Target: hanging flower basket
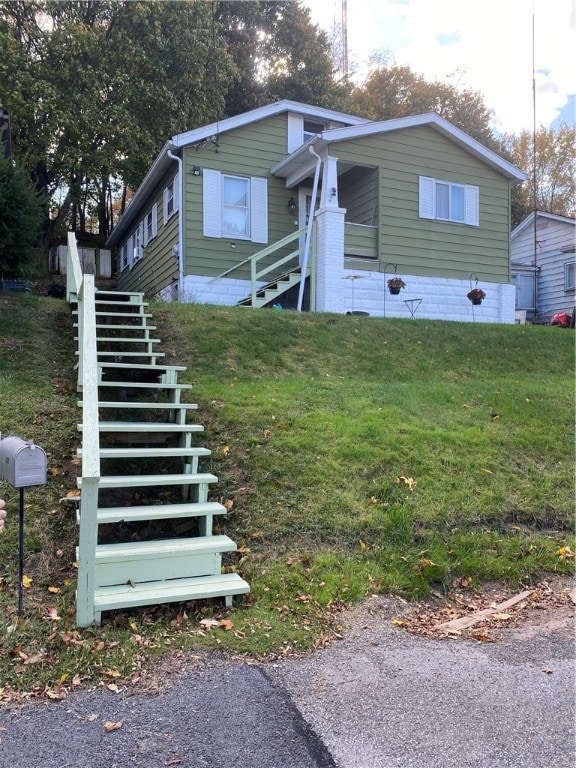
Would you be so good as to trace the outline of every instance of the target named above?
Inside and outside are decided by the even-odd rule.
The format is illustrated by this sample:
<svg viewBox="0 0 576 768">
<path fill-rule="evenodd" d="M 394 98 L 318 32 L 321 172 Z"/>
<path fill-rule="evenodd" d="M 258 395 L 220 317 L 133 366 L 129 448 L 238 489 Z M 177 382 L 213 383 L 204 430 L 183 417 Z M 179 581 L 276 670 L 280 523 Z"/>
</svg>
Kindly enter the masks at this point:
<svg viewBox="0 0 576 768">
<path fill-rule="evenodd" d="M 389 291 L 392 295 L 396 295 L 400 293 L 400 290 L 406 287 L 405 282 L 401 278 L 397 277 L 391 277 L 387 282 Z"/>
<path fill-rule="evenodd" d="M 468 292 L 467 297 L 473 305 L 479 305 L 483 302 L 481 301 L 486 297 L 486 293 L 482 289 L 478 288 L 474 288 Z"/>
</svg>

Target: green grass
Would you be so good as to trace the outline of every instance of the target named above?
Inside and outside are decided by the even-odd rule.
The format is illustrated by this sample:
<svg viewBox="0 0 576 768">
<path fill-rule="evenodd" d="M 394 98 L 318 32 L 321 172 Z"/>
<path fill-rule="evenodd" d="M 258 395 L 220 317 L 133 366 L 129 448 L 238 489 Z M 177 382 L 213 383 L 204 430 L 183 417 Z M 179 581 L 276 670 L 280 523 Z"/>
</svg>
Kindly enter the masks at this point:
<svg viewBox="0 0 576 768">
<path fill-rule="evenodd" d="M 72 334 L 68 308 L 55 299 L 0 297 L 0 430 L 32 438 L 49 453 L 50 479 L 47 487 L 28 491 L 26 572 L 33 584 L 25 593 L 25 617 L 17 622 L 17 492 L 1 486 L 10 509 L 7 531 L 0 539 L 0 631 L 6 640 L 0 652 L 0 686 L 9 696 L 20 690 L 59 696 L 68 687 L 136 675 L 152 656 L 174 649 L 216 646 L 254 655 L 282 654 L 319 645 L 332 634 L 341 606 L 377 591 L 417 598 L 464 578 L 475 587 L 497 579 L 515 588 L 547 574 L 572 572 L 573 562 L 562 547 L 574 548 L 574 334 L 566 329 L 397 320 L 185 305 L 153 304 L 151 310 L 170 360 L 189 366 L 182 380 L 194 384 L 190 399 L 199 404 L 198 421 L 206 427 L 203 443 L 214 452 L 203 468 L 220 477 L 213 497 L 234 501 L 231 513 L 218 527 L 237 541 L 239 552 L 226 558 L 226 568 L 240 571 L 253 591 L 230 612 L 217 603 L 201 602 L 106 614 L 103 627 L 74 630 L 74 550 L 77 534 L 72 508 L 58 500 L 74 487 L 77 467 L 70 462 L 77 443 Z M 233 620 L 233 627 L 207 630 L 199 621 L 209 615 Z M 60 620 L 48 619 L 48 608 L 56 608 Z"/>
</svg>

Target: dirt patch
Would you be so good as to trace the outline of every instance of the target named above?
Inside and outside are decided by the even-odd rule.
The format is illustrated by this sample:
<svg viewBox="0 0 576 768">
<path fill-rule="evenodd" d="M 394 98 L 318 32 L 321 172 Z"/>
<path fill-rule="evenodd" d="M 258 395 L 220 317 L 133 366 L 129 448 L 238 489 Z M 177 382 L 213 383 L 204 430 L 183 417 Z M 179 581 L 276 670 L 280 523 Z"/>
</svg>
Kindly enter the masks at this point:
<svg viewBox="0 0 576 768">
<path fill-rule="evenodd" d="M 514 632 L 516 636 L 530 637 L 553 631 L 574 632 L 576 591 L 573 576 L 552 576 L 522 590 L 514 590 L 499 584 L 486 585 L 481 589 L 471 589 L 466 582 L 458 582 L 452 591 L 445 596 L 436 595 L 425 601 L 409 602 L 395 597 L 373 596 L 360 604 L 352 607 L 343 614 L 343 632 L 363 624 L 367 625 L 377 621 L 384 621 L 412 634 L 435 639 L 474 639 L 486 642 L 496 642 Z M 530 592 L 526 597 L 510 607 L 502 608 L 502 604 L 525 592 Z M 462 628 L 458 627 L 458 620 L 463 618 L 473 622 L 470 626 Z"/>
</svg>

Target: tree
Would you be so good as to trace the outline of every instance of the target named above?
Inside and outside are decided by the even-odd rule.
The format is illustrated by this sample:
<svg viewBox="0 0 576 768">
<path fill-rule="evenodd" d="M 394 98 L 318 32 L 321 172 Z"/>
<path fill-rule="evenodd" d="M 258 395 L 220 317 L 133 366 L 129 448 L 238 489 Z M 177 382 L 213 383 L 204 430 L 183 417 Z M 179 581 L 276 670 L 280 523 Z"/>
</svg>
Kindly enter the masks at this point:
<svg viewBox="0 0 576 768">
<path fill-rule="evenodd" d="M 270 0 L 263 2 L 218 2 L 215 16 L 219 29 L 226 39 L 229 52 L 236 66 L 236 74 L 226 97 L 226 115 L 231 116 L 280 99 L 289 99 L 326 107 L 342 108 L 349 89 L 346 83 L 337 83 L 333 76 L 333 67 L 330 55 L 330 43 L 325 33 L 312 23 L 309 10 L 298 0 Z"/>
<path fill-rule="evenodd" d="M 107 235 L 111 226 L 111 199 L 115 183 L 137 187 L 159 148 L 175 133 L 217 118 L 222 113 L 226 91 L 233 66 L 222 37 L 212 35 L 212 9 L 209 3 L 160 1 L 140 2 L 94 0 L 89 2 L 7 2 L 0 4 L 0 81 L 6 85 L 2 103 L 12 115 L 14 154 L 27 169 L 38 191 L 52 202 L 52 216 L 45 215 L 46 238 L 63 222 L 81 232 L 92 215 L 98 221 L 100 234 Z"/>
<path fill-rule="evenodd" d="M 534 154 L 534 138 L 531 131 L 525 130 L 518 135 L 504 135 L 504 143 L 513 163 L 525 171 L 530 177 L 531 181 L 515 189 L 513 204 L 514 225 L 518 224 L 534 208 L 559 215 L 576 217 L 576 128 L 564 124 L 557 131 L 542 125 L 536 130 Z M 534 184 L 534 164 L 536 169 Z"/>
<path fill-rule="evenodd" d="M 480 93 L 466 88 L 460 89 L 453 84 L 436 81 L 427 81 L 422 75 L 415 73 L 407 66 L 399 66 L 388 62 L 386 54 L 376 69 L 372 71 L 365 83 L 353 90 L 350 100 L 350 107 L 354 113 L 372 120 L 384 120 L 430 112 L 435 112 L 489 148 L 497 152 L 502 150 L 501 144 L 495 137 L 491 128 L 493 112 L 486 107 Z"/>
<path fill-rule="evenodd" d="M 18 278 L 27 276 L 38 236 L 41 217 L 41 208 L 33 186 L 26 177 L 26 172 L 0 153 L 0 277 L 9 278 Z"/>
</svg>

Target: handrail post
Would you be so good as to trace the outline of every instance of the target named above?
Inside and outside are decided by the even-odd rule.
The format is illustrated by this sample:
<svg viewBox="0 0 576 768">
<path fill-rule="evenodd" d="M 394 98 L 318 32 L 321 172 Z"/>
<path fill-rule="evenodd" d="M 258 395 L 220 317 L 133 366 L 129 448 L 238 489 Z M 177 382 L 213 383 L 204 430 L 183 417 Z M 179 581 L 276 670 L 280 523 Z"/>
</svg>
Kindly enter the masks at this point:
<svg viewBox="0 0 576 768">
<path fill-rule="evenodd" d="M 98 485 L 100 476 L 97 349 L 94 276 L 86 274 L 82 280 L 78 294 L 79 356 L 83 405 L 82 414 L 82 484 L 80 508 L 80 526 L 78 556 L 77 608 L 76 619 L 77 626 L 87 626 L 94 622 L 95 559 L 97 540 Z"/>
</svg>

